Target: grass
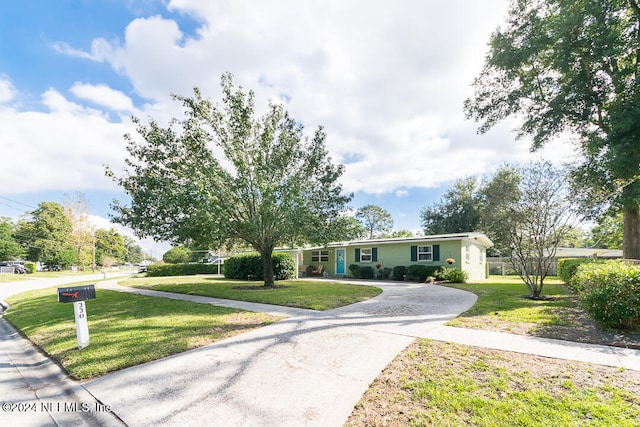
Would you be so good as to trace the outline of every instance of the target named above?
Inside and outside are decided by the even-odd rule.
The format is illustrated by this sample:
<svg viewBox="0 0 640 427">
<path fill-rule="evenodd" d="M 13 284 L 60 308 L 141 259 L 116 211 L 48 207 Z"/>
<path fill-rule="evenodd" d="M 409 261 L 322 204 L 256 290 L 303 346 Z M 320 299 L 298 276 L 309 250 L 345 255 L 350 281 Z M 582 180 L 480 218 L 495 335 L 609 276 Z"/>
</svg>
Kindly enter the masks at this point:
<svg viewBox="0 0 640 427">
<path fill-rule="evenodd" d="M 122 285 L 138 288 L 187 294 L 284 306 L 317 310 L 327 310 L 366 300 L 380 294 L 382 290 L 374 286 L 354 285 L 324 281 L 288 280 L 276 282 L 276 285 L 285 287 L 272 289 L 264 289 L 261 282 L 254 282 L 231 280 L 217 277 L 195 276 L 184 276 L 182 277 L 143 278 L 133 278 L 119 282 Z"/>
<path fill-rule="evenodd" d="M 640 371 L 635 371 L 421 339 L 412 344 L 395 359 L 369 387 L 347 421 L 346 426 L 413 426 L 442 425 L 503 426 L 640 425 Z M 77 350 L 72 305 L 55 303 L 55 288 L 21 294 L 8 299 L 12 306 L 5 316 L 77 378 L 89 378 L 199 346 L 276 321 L 275 317 L 214 306 L 98 290 L 97 299 L 87 303 L 91 345 L 81 351 Z M 523 298 L 527 293 L 527 287 L 517 279 L 492 278 L 488 283 L 450 285 L 477 293 L 479 299 L 474 307 L 449 323 L 456 326 L 515 331 L 519 333 L 534 333 L 541 324 L 549 328 L 571 329 L 584 336 L 576 300 L 558 280 L 549 280 L 543 293 L 550 300 L 536 301 Z M 273 290 L 238 290 L 234 286 L 262 286 L 257 282 L 241 282 L 203 277 L 135 278 L 124 282 L 130 286 L 317 309 L 324 309 L 348 303 L 349 297 L 338 292 L 351 293 L 352 302 L 365 298 L 360 292 L 380 293 L 374 287 L 303 281 L 278 282 L 290 287 Z"/>
<path fill-rule="evenodd" d="M 6 273 L 0 274 L 0 283 L 28 280 L 36 278 L 51 278 L 58 277 L 79 276 L 100 273 L 100 269 L 96 269 L 96 271 L 91 271 L 90 269 L 78 271 L 74 273 L 69 270 L 59 271 L 38 271 L 34 273 L 26 274 L 20 274 Z"/>
<path fill-rule="evenodd" d="M 96 289 L 97 298 L 86 303 L 90 336 L 90 346 L 78 351 L 73 308 L 73 304 L 57 303 L 57 287 L 26 292 L 7 299 L 11 307 L 4 315 L 10 322 L 63 367 L 75 379 L 86 379 L 195 348 L 275 322 L 281 318 L 261 313 L 253 313 L 235 309 L 196 303 L 135 295 Z"/>
<path fill-rule="evenodd" d="M 494 323 L 503 323 L 509 330 L 509 324 L 514 325 L 518 323 L 533 324 L 540 326 L 556 325 L 561 326 L 577 326 L 577 322 L 568 314 L 578 306 L 578 300 L 559 279 L 555 278 L 546 279 L 542 295 L 548 299 L 542 300 L 534 300 L 527 298 L 528 289 L 518 277 L 491 277 L 488 282 L 473 284 L 449 284 L 448 286 L 473 292 L 478 296 L 478 300 L 472 308 L 457 318 L 450 321 L 448 325 L 470 328 L 485 328 L 487 322 Z"/>
<path fill-rule="evenodd" d="M 345 426 L 431 426 L 501 426 L 505 425 L 528 426 L 550 425 L 559 426 L 594 425 L 640 426 L 640 371 L 625 370 L 617 368 L 420 339 L 415 342 L 399 355 L 370 386 L 354 409 Z M 477 284 L 452 284 L 446 285 L 473 292 L 479 296 L 476 304 L 468 311 L 450 321 L 448 325 L 468 328 L 485 329 L 605 344 L 610 344 L 611 335 L 596 328 L 580 308 L 577 298 L 556 278 L 547 279 L 543 293 L 547 300 L 527 299 L 528 289 L 518 277 L 491 277 L 489 281 Z M 632 335 L 631 340 L 638 345 L 638 339 Z"/>
<path fill-rule="evenodd" d="M 75 379 L 87 379 L 205 345 L 278 321 L 279 317 L 224 307 L 96 289 L 96 299 L 86 302 L 90 335 L 90 346 L 78 351 L 73 305 L 57 303 L 57 287 L 23 293 L 6 299 L 12 307 L 3 316 L 63 367 Z M 136 278 L 123 281 L 126 285 L 167 291 L 322 310 L 350 304 L 370 298 L 382 292 L 379 288 L 332 283 L 295 281 L 277 282 L 288 287 L 263 290 L 257 282 L 238 282 L 215 278 L 190 276 L 165 278 Z M 252 285 L 254 290 L 237 290 L 232 287 Z"/>
<path fill-rule="evenodd" d="M 548 425 L 559 426 L 595 425 L 636 426 L 640 421 L 640 371 L 622 371 L 616 368 L 569 362 L 527 355 L 516 355 L 512 353 L 420 339 L 410 346 L 390 364 L 372 384 L 359 402 L 345 425 L 350 426 L 432 426 L 505 426 L 535 426 Z"/>
</svg>

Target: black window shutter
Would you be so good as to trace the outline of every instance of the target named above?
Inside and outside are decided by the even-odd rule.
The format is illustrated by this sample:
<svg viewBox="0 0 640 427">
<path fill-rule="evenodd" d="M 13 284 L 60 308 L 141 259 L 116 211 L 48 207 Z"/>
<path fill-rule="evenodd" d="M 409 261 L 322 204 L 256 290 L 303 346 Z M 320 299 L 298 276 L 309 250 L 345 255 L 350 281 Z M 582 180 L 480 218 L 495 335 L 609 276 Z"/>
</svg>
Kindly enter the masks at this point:
<svg viewBox="0 0 640 427">
<path fill-rule="evenodd" d="M 372 248 L 372 260 L 373 262 L 377 262 L 377 248 Z"/>
<path fill-rule="evenodd" d="M 360 262 L 360 250 L 361 249 L 357 248 L 355 250 L 355 262 Z"/>
<path fill-rule="evenodd" d="M 412 262 L 416 262 L 417 260 L 417 246 L 411 246 L 411 260 Z"/>
<path fill-rule="evenodd" d="M 439 261 L 440 259 L 440 245 L 433 245 L 433 260 L 435 261 Z"/>
</svg>

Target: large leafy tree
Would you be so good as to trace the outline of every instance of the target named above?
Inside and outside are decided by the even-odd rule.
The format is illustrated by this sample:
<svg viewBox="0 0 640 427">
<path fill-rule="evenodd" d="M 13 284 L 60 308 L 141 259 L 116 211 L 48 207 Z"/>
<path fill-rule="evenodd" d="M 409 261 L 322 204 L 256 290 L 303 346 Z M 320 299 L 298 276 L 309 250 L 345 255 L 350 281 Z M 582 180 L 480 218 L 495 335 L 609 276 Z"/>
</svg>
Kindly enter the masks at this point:
<svg viewBox="0 0 640 427">
<path fill-rule="evenodd" d="M 424 208 L 421 212 L 421 222 L 425 234 L 439 234 L 477 231 L 480 219 L 480 211 L 477 192 L 478 190 L 478 185 L 475 177 L 469 177 L 455 182 L 452 188 L 447 191 L 440 202 Z"/>
<path fill-rule="evenodd" d="M 355 216 L 361 225 L 366 231 L 370 240 L 377 234 L 383 234 L 390 231 L 393 227 L 393 220 L 391 214 L 386 210 L 379 206 L 368 204 L 358 209 Z"/>
<path fill-rule="evenodd" d="M 124 261 L 130 263 L 137 264 L 144 260 L 145 256 L 141 247 L 137 244 L 135 240 L 127 236 L 123 236 L 124 244 L 126 251 Z"/>
<path fill-rule="evenodd" d="M 25 252 L 13 235 L 14 231 L 14 226 L 8 218 L 2 217 L 0 220 L 0 260 L 10 260 L 22 257 Z"/>
<path fill-rule="evenodd" d="M 483 70 L 474 83 L 475 95 L 464 103 L 467 116 L 481 122 L 480 132 L 484 132 L 511 115 L 520 119 L 519 136 L 532 136 L 532 149 L 538 149 L 550 140 L 570 134 L 582 153 L 584 160 L 576 169 L 574 176 L 590 204 L 619 205 L 624 217 L 624 234 L 623 251 L 626 258 L 640 259 L 640 81 L 640 9 L 637 0 L 511 0 L 506 26 L 495 31 L 490 40 L 490 47 Z"/>
<path fill-rule="evenodd" d="M 69 266 L 75 263 L 77 259 L 77 254 L 72 239 L 73 228 L 71 222 L 65 214 L 64 207 L 56 202 L 42 202 L 31 214 L 31 218 L 19 224 L 16 233 L 20 240 L 21 245 L 26 249 L 28 259 L 45 263 L 51 265 Z"/>
<path fill-rule="evenodd" d="M 112 228 L 113 229 L 99 229 L 95 231 L 95 239 L 96 261 L 99 265 L 107 266 L 109 263 L 109 266 L 115 262 L 123 262 L 126 256 L 127 250 L 125 245 L 125 241 L 122 235 Z"/>
<path fill-rule="evenodd" d="M 272 253 L 276 246 L 308 242 L 318 244 L 340 239 L 347 220 L 343 213 L 352 196 L 343 194 L 342 187 L 337 181 L 343 172 L 343 165 L 333 165 L 325 147 L 326 133 L 319 127 L 310 139 L 303 134 L 303 127 L 292 118 L 281 105 L 271 103 L 263 117 L 254 118 L 254 94 L 234 87 L 231 74 L 222 76 L 223 99 L 220 105 L 203 98 L 198 88 L 193 97 L 174 96 L 185 106 L 185 119 L 175 120 L 165 129 L 152 120 L 147 126 L 134 118 L 140 138 L 126 137 L 130 157 L 126 160 L 128 167 L 120 177 L 107 168 L 107 172 L 131 197 L 130 207 L 114 201 L 114 221 L 131 227 L 139 236 L 171 241 L 177 245 L 188 243 L 206 247 L 217 247 L 243 241 L 261 254 L 264 266 L 265 287 L 274 285 Z"/>
<path fill-rule="evenodd" d="M 591 241 L 588 243 L 593 247 L 598 248 L 619 249 L 622 247 L 623 235 L 623 224 L 622 215 L 619 213 L 612 212 L 600 218 L 597 223 L 591 230 Z"/>
<path fill-rule="evenodd" d="M 185 263 L 189 260 L 191 253 L 189 249 L 183 246 L 175 247 L 170 249 L 162 255 L 162 259 L 167 263 L 172 264 L 176 264 Z"/>
</svg>

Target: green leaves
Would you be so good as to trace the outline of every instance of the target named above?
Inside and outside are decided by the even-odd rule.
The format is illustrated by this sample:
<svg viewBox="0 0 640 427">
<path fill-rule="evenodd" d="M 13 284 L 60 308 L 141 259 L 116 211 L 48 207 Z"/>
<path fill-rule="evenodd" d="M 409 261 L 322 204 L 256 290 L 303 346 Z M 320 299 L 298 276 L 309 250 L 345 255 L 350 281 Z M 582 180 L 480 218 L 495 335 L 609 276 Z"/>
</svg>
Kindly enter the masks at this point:
<svg viewBox="0 0 640 427">
<path fill-rule="evenodd" d="M 326 134 L 320 126 L 309 141 L 302 128 L 281 105 L 270 104 L 264 116 L 255 118 L 253 92 L 234 87 L 231 74 L 223 74 L 221 81 L 223 99 L 219 105 L 203 98 L 199 90 L 195 89 L 193 97 L 174 96 L 185 108 L 185 120 L 174 119 L 168 129 L 160 128 L 154 121 L 145 126 L 136 119 L 140 141 L 127 137 L 128 151 L 131 157 L 127 162 L 128 168 L 120 178 L 107 168 L 107 172 L 131 197 L 130 207 L 114 202 L 115 221 L 131 227 L 140 235 L 180 243 L 188 241 L 203 246 L 231 245 L 237 241 L 246 242 L 265 257 L 279 244 L 325 243 L 336 238 L 344 228 L 341 216 L 352 196 L 342 194 L 342 187 L 337 182 L 343 172 L 343 166 L 332 164 L 325 147 Z"/>
<path fill-rule="evenodd" d="M 536 150 L 554 138 L 570 138 L 577 140 L 583 159 L 574 172 L 575 187 L 586 208 L 595 212 L 594 205 L 621 204 L 626 215 L 637 210 L 640 203 L 640 75 L 640 32 L 640 8 L 635 0 L 516 0 L 511 3 L 505 28 L 497 30 L 492 36 L 484 68 L 474 83 L 475 93 L 464 105 L 466 116 L 480 122 L 479 132 L 484 133 L 498 122 L 514 114 L 522 119 L 517 136 L 532 136 L 532 149 Z M 640 258 L 640 242 L 625 250 L 625 256 Z M 627 240 L 640 241 L 637 230 L 634 236 L 627 235 Z M 638 229 L 637 225 L 628 229 Z"/>
</svg>

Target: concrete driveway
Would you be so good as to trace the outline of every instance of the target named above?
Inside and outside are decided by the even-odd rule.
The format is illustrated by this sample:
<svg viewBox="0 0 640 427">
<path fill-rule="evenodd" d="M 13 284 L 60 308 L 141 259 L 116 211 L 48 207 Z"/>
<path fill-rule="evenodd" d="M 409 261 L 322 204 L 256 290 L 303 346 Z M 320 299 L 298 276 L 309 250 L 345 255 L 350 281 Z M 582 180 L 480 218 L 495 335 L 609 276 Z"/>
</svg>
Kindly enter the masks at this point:
<svg viewBox="0 0 640 427">
<path fill-rule="evenodd" d="M 476 302 L 476 296 L 467 292 L 438 286 L 400 282 L 374 282 L 385 291 L 373 299 L 346 307 L 323 312 L 304 310 L 289 311 L 289 319 L 204 347 L 146 364 L 127 369 L 84 383 L 84 388 L 129 426 L 173 425 L 278 426 L 341 426 L 369 385 L 392 359 L 416 338 L 426 336 L 430 331 L 469 308 Z M 249 310 L 279 313 L 281 308 L 260 304 L 245 304 Z M 224 300 L 210 299 L 209 303 L 227 305 Z M 243 303 L 234 302 L 232 306 L 243 307 Z M 114 283 L 100 286 L 114 288 Z"/>
</svg>

